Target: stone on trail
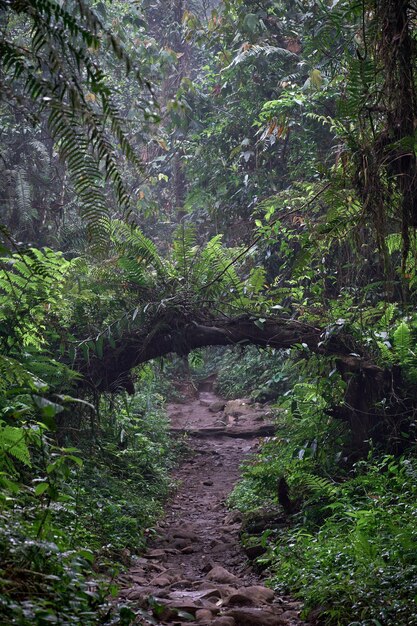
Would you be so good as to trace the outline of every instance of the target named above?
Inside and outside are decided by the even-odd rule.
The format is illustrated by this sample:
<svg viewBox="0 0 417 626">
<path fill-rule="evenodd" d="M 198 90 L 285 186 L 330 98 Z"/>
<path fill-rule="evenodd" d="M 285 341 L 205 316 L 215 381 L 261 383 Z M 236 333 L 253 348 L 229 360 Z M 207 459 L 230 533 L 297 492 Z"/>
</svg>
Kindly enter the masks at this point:
<svg viewBox="0 0 417 626">
<path fill-rule="evenodd" d="M 214 593 L 212 593 L 213 598 L 215 594 L 224 601 L 231 595 L 237 591 L 236 587 L 231 587 L 230 585 L 218 583 L 217 584 L 206 580 L 207 581 L 202 581 L 199 585 L 199 590 L 210 590 Z M 209 597 L 208 595 L 204 597 Z"/>
<path fill-rule="evenodd" d="M 175 549 L 177 548 L 164 548 L 165 552 L 168 554 L 180 554 L 181 552 L 182 551 Z"/>
<path fill-rule="evenodd" d="M 179 538 L 177 538 L 173 540 L 172 544 L 174 547 L 176 549 L 181 553 L 182 550 L 187 547 L 191 545 L 191 540 L 187 539 Z"/>
<path fill-rule="evenodd" d="M 241 523 L 243 520 L 243 516 L 241 512 L 237 510 L 232 510 L 225 516 L 224 520 L 224 524 L 227 525 L 231 525 Z"/>
<path fill-rule="evenodd" d="M 274 591 L 268 588 L 261 585 L 255 585 L 248 587 L 246 587 L 245 592 L 251 597 L 258 602 L 262 602 L 269 603 L 273 601 L 274 597 Z"/>
<path fill-rule="evenodd" d="M 133 583 L 137 585 L 147 585 L 147 580 L 146 578 L 142 576 L 132 575 L 128 581 L 129 583 Z"/>
<path fill-rule="evenodd" d="M 204 554 L 202 558 L 203 565 L 201 568 L 201 572 L 205 574 L 206 574 L 211 571 L 216 564 L 215 563 L 210 557 L 207 563 L 206 561 L 205 563 L 207 556 Z"/>
<path fill-rule="evenodd" d="M 159 563 L 158 562 L 150 561 L 149 562 L 147 568 L 147 572 L 153 572 L 162 573 L 166 571 L 166 568 Z"/>
<path fill-rule="evenodd" d="M 179 574 L 178 580 L 170 585 L 170 589 L 173 590 L 183 590 L 186 588 L 190 587 L 192 584 L 188 579 L 184 578 L 182 578 Z"/>
<path fill-rule="evenodd" d="M 210 542 L 211 553 L 219 558 L 219 555 L 223 554 L 225 551 L 229 550 L 232 546 L 233 545 L 226 541 L 220 541 L 215 539 Z"/>
<path fill-rule="evenodd" d="M 211 403 L 210 404 L 208 407 L 210 412 L 214 413 L 218 413 L 224 410 L 225 406 L 226 406 L 226 402 L 220 401 L 216 401 Z"/>
<path fill-rule="evenodd" d="M 169 599 L 162 602 L 167 607 L 171 609 L 175 609 L 177 611 L 183 611 L 194 614 L 202 607 L 195 603 L 191 600 L 187 598 L 179 599 L 173 600 Z"/>
<path fill-rule="evenodd" d="M 198 611 L 197 609 L 195 616 L 197 621 L 200 622 L 209 622 L 211 621 L 213 616 L 212 612 L 208 609 L 199 609 Z"/>
<path fill-rule="evenodd" d="M 224 411 L 226 415 L 234 417 L 239 417 L 251 413 L 253 409 L 249 404 L 249 399 L 235 399 L 237 400 L 232 400 L 226 403 L 224 407 Z"/>
<path fill-rule="evenodd" d="M 255 586 L 243 587 L 239 589 L 227 599 L 227 606 L 238 605 L 252 605 L 254 606 L 271 603 L 274 597 L 274 593 L 272 590 L 260 585 L 253 585 Z"/>
<path fill-rule="evenodd" d="M 172 578 L 171 578 L 164 576 L 158 576 L 150 581 L 150 585 L 153 585 L 159 587 L 165 587 L 169 586 L 172 582 Z"/>
<path fill-rule="evenodd" d="M 255 604 L 249 596 L 245 595 L 244 590 L 238 590 L 227 598 L 225 602 L 225 606 L 254 606 Z"/>
<path fill-rule="evenodd" d="M 198 539 L 194 529 L 193 528 L 188 526 L 183 526 L 185 527 L 175 529 L 170 533 L 173 538 L 186 539 L 193 541 L 195 541 Z"/>
<path fill-rule="evenodd" d="M 222 617 L 218 617 L 210 623 L 210 626 L 238 626 L 233 618 L 229 616 L 220 616 Z"/>
<path fill-rule="evenodd" d="M 146 606 L 149 597 L 155 593 L 155 589 L 151 587 L 133 587 L 125 592 L 123 595 L 126 599 L 133 601 L 142 607 Z M 165 598 L 168 596 L 168 592 L 163 589 L 158 590 L 158 598 Z"/>
<path fill-rule="evenodd" d="M 200 601 L 209 600 L 217 601 L 221 596 L 220 592 L 215 589 L 201 589 L 192 591 L 186 590 L 179 590 L 169 593 L 169 599 L 173 601 L 182 600 L 186 598 L 196 603 Z"/>
<path fill-rule="evenodd" d="M 166 559 L 166 554 L 165 550 L 161 549 L 154 549 L 152 550 L 151 550 L 146 553 L 146 557 L 149 559 L 158 559 L 162 560 Z"/>
<path fill-rule="evenodd" d="M 181 554 L 186 554 L 184 555 L 191 554 L 192 554 L 198 551 L 198 548 L 194 547 L 196 546 L 188 545 L 181 549 Z"/>
<path fill-rule="evenodd" d="M 287 597 L 285 603 L 286 610 L 294 610 L 300 612 L 303 606 L 302 602 L 298 601 L 288 601 Z"/>
<path fill-rule="evenodd" d="M 282 613 L 281 617 L 284 621 L 284 619 L 289 620 L 294 620 L 299 618 L 299 611 L 289 610 L 288 610 L 283 613 Z"/>
<path fill-rule="evenodd" d="M 147 559 L 143 557 L 137 557 L 135 556 L 132 560 L 134 564 L 133 569 L 132 567 L 130 571 L 135 572 L 139 571 L 143 571 L 143 567 L 139 567 L 142 566 L 146 566 L 148 563 Z"/>
<path fill-rule="evenodd" d="M 221 566 L 217 565 L 207 574 L 206 579 L 208 580 L 226 584 L 238 582 L 238 577 L 233 574 L 229 572 Z"/>
<path fill-rule="evenodd" d="M 288 624 L 287 620 L 283 620 L 281 616 L 275 613 L 261 609 L 253 608 L 240 607 L 238 608 L 234 608 L 228 611 L 224 616 L 232 617 L 238 626 L 283 626 Z"/>
<path fill-rule="evenodd" d="M 139 606 L 143 606 L 146 604 L 147 596 L 147 595 L 142 588 L 134 588 L 127 590 L 127 591 L 124 595 L 127 599 L 131 601 L 135 601 Z"/>
<path fill-rule="evenodd" d="M 235 533 L 239 531 L 241 527 L 241 525 L 239 524 L 235 524 L 231 525 L 223 525 L 221 529 L 222 534 L 229 533 Z"/>
<path fill-rule="evenodd" d="M 235 426 L 231 425 L 231 426 L 227 428 L 225 434 L 230 437 L 251 438 L 255 438 L 271 436 L 275 434 L 276 430 L 276 426 L 272 424 L 265 424 L 256 426 L 254 425 L 247 425 L 243 424 Z"/>
</svg>

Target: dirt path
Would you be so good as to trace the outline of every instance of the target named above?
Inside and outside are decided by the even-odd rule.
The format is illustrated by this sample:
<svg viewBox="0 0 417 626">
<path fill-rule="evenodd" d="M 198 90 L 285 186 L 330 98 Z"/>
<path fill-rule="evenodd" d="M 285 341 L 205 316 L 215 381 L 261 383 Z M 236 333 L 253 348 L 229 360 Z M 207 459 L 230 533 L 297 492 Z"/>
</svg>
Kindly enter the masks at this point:
<svg viewBox="0 0 417 626">
<path fill-rule="evenodd" d="M 198 399 L 190 401 L 186 404 L 172 404 L 168 407 L 173 432 L 191 432 L 190 446 L 193 453 L 176 472 L 174 477 L 179 483 L 179 489 L 166 507 L 166 516 L 159 526 L 159 531 L 148 551 L 122 579 L 122 597 L 146 612 L 152 610 L 157 619 L 152 622 L 140 617 L 138 624 L 169 624 L 177 626 L 190 623 L 191 618 L 200 625 L 220 626 L 299 626 L 304 623 L 299 618 L 300 604 L 289 599 L 275 596 L 272 591 L 264 587 L 260 578 L 253 570 L 239 543 L 240 517 L 237 512 L 228 512 L 224 502 L 239 478 L 239 467 L 246 456 L 256 451 L 259 438 L 272 430 L 263 409 L 237 401 L 226 404 L 211 392 L 200 392 Z"/>
</svg>

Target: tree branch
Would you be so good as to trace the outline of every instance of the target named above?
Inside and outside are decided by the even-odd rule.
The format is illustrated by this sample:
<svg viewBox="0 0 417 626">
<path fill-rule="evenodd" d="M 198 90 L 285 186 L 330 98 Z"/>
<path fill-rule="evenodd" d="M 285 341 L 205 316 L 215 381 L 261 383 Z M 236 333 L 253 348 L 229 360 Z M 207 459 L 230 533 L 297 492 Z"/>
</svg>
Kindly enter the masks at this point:
<svg viewBox="0 0 417 626">
<path fill-rule="evenodd" d="M 104 346 L 102 358 L 90 354 L 88 361 L 79 361 L 78 370 L 84 375 L 84 383 L 103 391 L 115 391 L 125 388 L 131 391 L 132 385 L 130 370 L 144 362 L 172 353 L 185 355 L 195 349 L 215 345 L 255 345 L 280 349 L 286 349 L 298 344 L 315 353 L 332 356 L 343 363 L 343 369 L 353 372 L 366 369 L 375 373 L 382 370 L 374 364 L 370 360 L 354 343 L 352 338 L 341 333 L 325 339 L 324 330 L 308 324 L 283 318 L 271 318 L 261 322 L 248 315 L 244 315 L 236 318 L 219 320 L 204 324 L 191 321 L 185 321 L 175 326 L 162 321 L 149 332 L 142 330 L 128 333 L 119 340 L 113 348 L 109 345 Z"/>
</svg>

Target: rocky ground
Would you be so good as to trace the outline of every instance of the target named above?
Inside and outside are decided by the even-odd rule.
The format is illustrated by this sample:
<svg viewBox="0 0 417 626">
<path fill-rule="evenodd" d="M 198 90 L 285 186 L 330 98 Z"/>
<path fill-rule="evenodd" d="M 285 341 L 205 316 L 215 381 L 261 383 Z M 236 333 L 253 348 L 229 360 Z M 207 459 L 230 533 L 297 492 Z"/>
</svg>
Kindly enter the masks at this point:
<svg viewBox="0 0 417 626">
<path fill-rule="evenodd" d="M 144 556 L 136 560 L 133 568 L 121 578 L 122 598 L 141 611 L 140 624 L 167 624 L 178 626 L 197 622 L 200 626 L 299 626 L 304 623 L 299 617 L 301 605 L 289 598 L 277 596 L 262 584 L 261 576 L 254 571 L 239 543 L 239 534 L 242 519 L 239 513 L 226 510 L 225 501 L 239 477 L 239 467 L 245 457 L 256 452 L 259 438 L 273 432 L 265 409 L 241 400 L 225 403 L 209 391 L 202 391 L 197 398 L 182 404 L 170 404 L 169 409 L 173 433 L 190 433 L 191 455 L 177 471 L 174 477 L 178 482 L 178 490 L 166 507 L 166 516 L 159 526 L 158 533 Z"/>
</svg>

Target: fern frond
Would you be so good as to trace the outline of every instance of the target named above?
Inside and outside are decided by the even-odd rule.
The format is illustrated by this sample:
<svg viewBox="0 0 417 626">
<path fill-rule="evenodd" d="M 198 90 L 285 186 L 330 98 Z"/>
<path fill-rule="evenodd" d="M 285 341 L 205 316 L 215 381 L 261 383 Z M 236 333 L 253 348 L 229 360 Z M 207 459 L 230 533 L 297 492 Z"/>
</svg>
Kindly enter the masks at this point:
<svg viewBox="0 0 417 626">
<path fill-rule="evenodd" d="M 309 473 L 303 472 L 297 475 L 297 484 L 306 488 L 313 493 L 318 496 L 333 497 L 337 494 L 337 487 L 329 479 Z"/>
<path fill-rule="evenodd" d="M 397 233 L 392 233 L 385 238 L 385 240 L 387 247 L 389 253 L 391 254 L 398 253 L 402 251 L 402 238 L 401 234 Z"/>
<path fill-rule="evenodd" d="M 135 259 L 130 258 L 125 256 L 123 256 L 118 259 L 118 264 L 124 271 L 128 280 L 140 286 L 144 287 L 149 285 L 150 281 L 149 279 L 150 277 L 146 275 L 143 268 L 139 262 Z"/>
<path fill-rule="evenodd" d="M 226 69 L 226 70 L 235 66 L 252 58 L 262 56 L 260 55 L 269 56 L 274 55 L 280 58 L 293 60 L 299 57 L 294 53 L 285 48 L 278 47 L 265 44 L 266 45 L 252 45 L 247 47 L 237 54 L 230 64 Z"/>
<path fill-rule="evenodd" d="M 16 459 L 25 465 L 29 467 L 31 466 L 31 459 L 28 447 L 25 440 L 26 438 L 24 429 L 21 428 L 8 426 L 3 424 L 0 428 L 0 453 L 13 456 Z"/>
<path fill-rule="evenodd" d="M 0 391 L 10 391 L 10 389 L 14 387 L 19 388 L 27 388 L 32 391 L 36 391 L 36 382 L 33 376 L 19 360 L 5 355 L 0 355 Z"/>
<path fill-rule="evenodd" d="M 23 168 L 19 168 L 16 174 L 15 178 L 16 200 L 17 207 L 22 220 L 27 220 L 33 217 L 32 200 L 32 189 L 27 177 L 27 173 Z"/>
<path fill-rule="evenodd" d="M 411 346 L 411 331 L 409 327 L 406 322 L 402 321 L 399 325 L 395 330 L 393 336 L 393 341 L 394 349 L 401 365 L 406 365 L 410 360 L 411 352 L 410 354 Z"/>
<path fill-rule="evenodd" d="M 227 294 L 229 298 L 236 299 L 243 293 L 243 285 L 238 275 L 234 264 L 229 264 L 236 254 L 238 250 L 225 248 L 222 244 L 222 235 L 218 235 L 211 239 L 207 244 L 200 256 L 200 264 L 207 267 L 205 281 L 201 286 L 213 282 L 205 293 L 210 298 L 217 298 L 221 295 Z"/>
<path fill-rule="evenodd" d="M 198 248 L 197 244 L 196 227 L 192 224 L 183 224 L 179 226 L 174 235 L 173 249 L 172 254 L 173 261 L 178 277 L 185 279 L 188 284 L 190 275 L 194 261 L 195 261 Z"/>
<path fill-rule="evenodd" d="M 245 287 L 251 295 L 256 295 L 264 289 L 266 278 L 266 269 L 260 266 L 252 269 L 248 278 L 246 282 Z"/>
<path fill-rule="evenodd" d="M 128 225 L 124 222 L 117 220 L 113 220 L 111 224 L 111 238 L 114 245 L 121 258 L 133 260 L 137 263 L 138 271 L 137 277 L 139 275 L 139 271 L 143 273 L 144 269 L 152 268 L 160 279 L 163 280 L 167 279 L 166 263 L 160 255 L 155 245 L 150 239 L 146 237 L 138 227 Z M 122 261 L 122 265 L 125 264 L 124 268 L 127 269 L 126 261 Z M 129 271 L 133 271 L 133 266 L 129 264 Z"/>
</svg>

